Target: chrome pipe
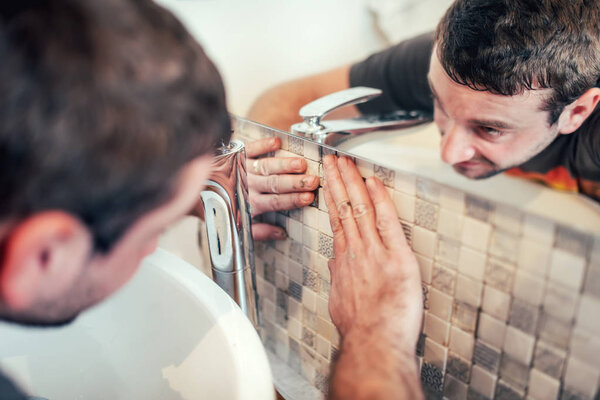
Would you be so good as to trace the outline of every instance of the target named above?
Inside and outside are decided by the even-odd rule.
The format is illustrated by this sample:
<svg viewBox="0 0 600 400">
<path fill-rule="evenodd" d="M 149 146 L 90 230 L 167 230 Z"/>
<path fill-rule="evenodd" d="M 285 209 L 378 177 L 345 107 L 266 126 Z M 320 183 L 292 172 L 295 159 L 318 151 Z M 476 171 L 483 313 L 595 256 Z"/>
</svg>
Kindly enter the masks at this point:
<svg viewBox="0 0 600 400">
<path fill-rule="evenodd" d="M 255 326 L 258 327 L 258 314 L 253 241 L 251 231 L 251 218 L 249 205 L 245 150 L 244 143 L 237 141 L 233 141 L 218 149 L 213 161 L 213 172 L 205 188 L 201 193 L 201 199 L 198 212 L 204 219 L 204 234 L 206 238 L 205 243 L 200 243 L 206 260 L 210 261 L 213 279 L 222 289 L 230 295 Z"/>
</svg>

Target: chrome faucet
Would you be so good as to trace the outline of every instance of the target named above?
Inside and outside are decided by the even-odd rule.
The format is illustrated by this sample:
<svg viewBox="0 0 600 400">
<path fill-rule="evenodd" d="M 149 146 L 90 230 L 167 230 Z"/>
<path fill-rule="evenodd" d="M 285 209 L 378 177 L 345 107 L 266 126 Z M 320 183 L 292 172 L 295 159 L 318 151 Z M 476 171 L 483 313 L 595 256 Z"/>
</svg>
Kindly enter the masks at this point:
<svg viewBox="0 0 600 400">
<path fill-rule="evenodd" d="M 322 120 L 328 113 L 343 107 L 368 101 L 382 94 L 382 90 L 366 87 L 355 87 L 327 95 L 303 106 L 298 113 L 303 118 L 304 122 L 292 125 L 290 133 L 305 137 L 319 143 L 334 146 L 338 144 L 350 135 L 384 129 L 407 128 L 432 121 L 432 116 L 428 113 L 420 111 L 397 111 L 393 113 L 381 115 L 367 115 L 356 118 L 337 120 Z"/>
<path fill-rule="evenodd" d="M 258 327 L 257 293 L 256 288 L 253 241 L 251 233 L 251 217 L 249 208 L 245 150 L 243 142 L 233 141 L 218 149 L 213 162 L 213 171 L 205 189 L 201 193 L 201 201 L 198 207 L 198 214 L 205 222 L 204 232 L 199 232 L 200 246 L 206 258 L 210 263 L 214 281 L 233 298 L 254 325 Z M 205 243 L 200 239 L 205 235 Z"/>
</svg>

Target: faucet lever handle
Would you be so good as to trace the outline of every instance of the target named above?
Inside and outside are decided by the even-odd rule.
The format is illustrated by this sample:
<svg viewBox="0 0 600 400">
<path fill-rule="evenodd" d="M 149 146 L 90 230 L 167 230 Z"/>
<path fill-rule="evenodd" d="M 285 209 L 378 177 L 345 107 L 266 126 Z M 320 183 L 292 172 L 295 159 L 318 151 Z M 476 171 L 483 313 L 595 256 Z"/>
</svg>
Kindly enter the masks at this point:
<svg viewBox="0 0 600 400">
<path fill-rule="evenodd" d="M 349 89 L 332 93 L 307 104 L 300 109 L 299 114 L 309 126 L 316 129 L 320 127 L 320 121 L 324 116 L 332 111 L 342 107 L 365 102 L 382 94 L 382 90 L 378 89 L 365 87 L 354 87 Z"/>
</svg>

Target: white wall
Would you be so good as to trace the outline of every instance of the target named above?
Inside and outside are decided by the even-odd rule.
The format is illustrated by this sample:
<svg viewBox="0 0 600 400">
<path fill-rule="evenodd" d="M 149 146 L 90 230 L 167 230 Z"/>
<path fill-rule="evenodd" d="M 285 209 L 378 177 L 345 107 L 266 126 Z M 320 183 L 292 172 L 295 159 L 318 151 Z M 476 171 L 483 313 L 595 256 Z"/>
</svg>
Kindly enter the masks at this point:
<svg viewBox="0 0 600 400">
<path fill-rule="evenodd" d="M 243 116 L 255 97 L 266 88 L 282 81 L 356 61 L 385 45 L 373 28 L 372 17 L 366 9 L 366 0 L 161 0 L 157 1 L 174 12 L 197 38 L 222 73 L 227 89 L 230 111 Z"/>
</svg>

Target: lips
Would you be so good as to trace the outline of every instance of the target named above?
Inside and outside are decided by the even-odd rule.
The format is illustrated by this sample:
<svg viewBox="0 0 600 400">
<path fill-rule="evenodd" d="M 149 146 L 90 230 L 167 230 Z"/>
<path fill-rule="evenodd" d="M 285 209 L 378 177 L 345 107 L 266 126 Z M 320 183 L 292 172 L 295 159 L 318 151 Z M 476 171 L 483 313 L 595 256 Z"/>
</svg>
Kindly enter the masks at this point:
<svg viewBox="0 0 600 400">
<path fill-rule="evenodd" d="M 454 165 L 454 167 L 461 169 L 471 169 L 481 165 L 482 164 L 481 162 L 473 161 L 465 161 L 467 162 L 462 162 Z"/>
</svg>

